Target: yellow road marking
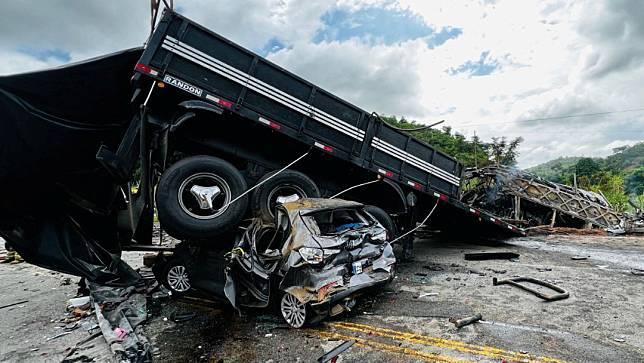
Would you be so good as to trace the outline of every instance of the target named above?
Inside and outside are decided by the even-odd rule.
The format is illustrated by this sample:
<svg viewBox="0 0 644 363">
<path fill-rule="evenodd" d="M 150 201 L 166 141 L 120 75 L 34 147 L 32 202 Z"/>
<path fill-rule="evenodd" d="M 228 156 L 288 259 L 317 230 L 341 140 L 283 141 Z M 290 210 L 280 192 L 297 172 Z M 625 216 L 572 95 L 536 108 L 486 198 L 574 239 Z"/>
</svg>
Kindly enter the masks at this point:
<svg viewBox="0 0 644 363">
<path fill-rule="evenodd" d="M 371 334 L 394 339 L 398 339 L 413 343 L 433 346 L 439 348 L 443 348 L 495 358 L 511 361 L 528 362 L 551 363 L 564 363 L 564 361 L 555 358 L 547 357 L 536 357 L 518 352 L 508 351 L 493 347 L 468 344 L 458 341 L 426 336 L 412 333 L 407 333 L 389 329 L 376 327 L 362 324 L 346 322 L 329 323 L 332 327 L 360 332 L 366 334 Z"/>
<path fill-rule="evenodd" d="M 442 355 L 435 353 L 425 352 L 405 347 L 396 346 L 351 336 L 321 331 L 316 331 L 321 337 L 342 340 L 352 340 L 356 341 L 356 345 L 364 347 L 368 347 L 387 352 L 402 354 L 430 361 L 448 363 L 467 363 L 471 361 L 462 360 Z"/>
</svg>

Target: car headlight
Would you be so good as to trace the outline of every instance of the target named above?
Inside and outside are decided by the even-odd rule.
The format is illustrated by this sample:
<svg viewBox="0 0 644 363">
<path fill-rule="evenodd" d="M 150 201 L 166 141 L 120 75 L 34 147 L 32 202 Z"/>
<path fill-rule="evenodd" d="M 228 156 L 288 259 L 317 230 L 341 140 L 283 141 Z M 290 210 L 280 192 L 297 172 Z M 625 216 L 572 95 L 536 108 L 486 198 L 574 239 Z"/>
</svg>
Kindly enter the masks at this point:
<svg viewBox="0 0 644 363">
<path fill-rule="evenodd" d="M 324 249 L 308 247 L 301 247 L 298 251 L 301 256 L 307 263 L 312 264 L 317 264 L 323 262 L 324 258 L 341 252 L 341 249 Z"/>
<path fill-rule="evenodd" d="M 387 231 L 383 229 L 382 232 L 375 234 L 370 238 L 373 240 L 378 240 L 383 241 L 383 242 L 388 240 L 388 233 Z"/>
<path fill-rule="evenodd" d="M 324 253 L 322 249 L 316 248 L 305 247 L 301 247 L 298 251 L 301 256 L 307 263 L 312 264 L 317 264 L 322 262 L 324 258 Z"/>
</svg>

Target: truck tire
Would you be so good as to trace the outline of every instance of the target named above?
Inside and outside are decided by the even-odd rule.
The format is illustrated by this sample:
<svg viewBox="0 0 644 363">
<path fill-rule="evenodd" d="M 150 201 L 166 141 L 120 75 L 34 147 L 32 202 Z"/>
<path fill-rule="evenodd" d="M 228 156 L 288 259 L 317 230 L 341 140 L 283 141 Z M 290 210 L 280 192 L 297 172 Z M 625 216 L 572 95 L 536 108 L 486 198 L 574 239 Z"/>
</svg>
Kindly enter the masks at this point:
<svg viewBox="0 0 644 363">
<path fill-rule="evenodd" d="M 244 196 L 232 204 L 225 207 L 228 203 L 241 194 L 248 188 L 244 178 L 236 168 L 225 160 L 209 156 L 194 156 L 180 160 L 165 171 L 161 177 L 156 193 L 156 204 L 159 220 L 162 228 L 172 236 L 179 239 L 201 239 L 213 237 L 221 234 L 236 226 L 243 217 L 248 207 L 248 197 Z"/>
<path fill-rule="evenodd" d="M 297 195 L 300 198 L 316 198 L 320 197 L 320 192 L 314 181 L 304 174 L 300 172 L 292 170 L 285 170 L 269 180 L 254 191 L 251 198 L 251 207 L 254 215 L 261 218 L 266 222 L 273 222 L 274 218 L 274 211 L 277 204 L 277 198 L 293 195 Z M 259 184 L 277 172 L 270 172 L 263 176 L 258 182 Z"/>
<path fill-rule="evenodd" d="M 397 235 L 397 228 L 393 220 L 386 211 L 378 207 L 370 205 L 365 206 L 365 210 L 375 218 L 388 232 L 388 240 L 394 239 Z"/>
</svg>

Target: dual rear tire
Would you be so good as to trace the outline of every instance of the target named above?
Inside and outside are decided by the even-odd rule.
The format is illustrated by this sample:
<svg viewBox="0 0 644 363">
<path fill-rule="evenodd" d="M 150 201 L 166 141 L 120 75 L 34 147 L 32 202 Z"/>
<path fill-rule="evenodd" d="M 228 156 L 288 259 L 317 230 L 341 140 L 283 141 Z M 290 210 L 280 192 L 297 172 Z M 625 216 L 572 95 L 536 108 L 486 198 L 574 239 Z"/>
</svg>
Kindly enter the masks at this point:
<svg viewBox="0 0 644 363">
<path fill-rule="evenodd" d="M 163 173 L 156 191 L 156 204 L 159 221 L 164 230 L 173 237 L 181 239 L 205 239 L 220 235 L 235 227 L 246 215 L 250 202 L 252 214 L 269 223 L 274 221 L 275 207 L 283 201 L 305 198 L 315 198 L 321 195 L 314 181 L 304 174 L 293 170 L 286 170 L 276 175 L 274 171 L 261 178 L 257 183 L 264 183 L 248 195 L 240 197 L 248 188 L 245 178 L 233 165 L 222 159 L 204 155 L 185 158 L 175 163 Z"/>
</svg>

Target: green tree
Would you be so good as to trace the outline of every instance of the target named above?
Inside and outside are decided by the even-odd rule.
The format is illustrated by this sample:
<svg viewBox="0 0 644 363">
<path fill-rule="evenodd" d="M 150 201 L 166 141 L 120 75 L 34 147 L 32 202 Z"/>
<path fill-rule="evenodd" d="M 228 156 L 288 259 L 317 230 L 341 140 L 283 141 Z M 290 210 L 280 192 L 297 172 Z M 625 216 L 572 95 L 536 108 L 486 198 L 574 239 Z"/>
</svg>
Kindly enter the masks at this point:
<svg viewBox="0 0 644 363">
<path fill-rule="evenodd" d="M 582 177 L 586 177 L 592 181 L 593 180 L 593 176 L 601 170 L 600 165 L 596 161 L 591 158 L 582 158 L 576 163 L 575 167 L 575 171 L 578 178 Z"/>
<path fill-rule="evenodd" d="M 625 189 L 627 193 L 637 195 L 644 194 L 644 166 L 635 169 L 626 176 L 625 181 Z"/>
<path fill-rule="evenodd" d="M 615 211 L 620 212 L 624 212 L 628 207 L 628 198 L 624 191 L 624 180 L 622 176 L 614 174 L 608 171 L 601 171 L 593 176 L 598 182 L 590 187 L 591 190 L 595 192 L 601 192 L 612 206 Z"/>
<path fill-rule="evenodd" d="M 489 164 L 491 159 L 488 152 L 489 148 L 489 144 L 483 142 L 477 137 L 468 140 L 465 136 L 457 132 L 453 132 L 451 127 L 447 126 L 440 129 L 426 129 L 410 132 L 412 136 L 432 146 L 437 148 L 445 153 L 454 157 L 466 167 L 485 166 Z M 382 120 L 387 123 L 398 128 L 409 129 L 417 128 L 422 125 L 413 121 L 409 121 L 403 118 L 399 119 L 393 116 L 381 116 Z"/>
<path fill-rule="evenodd" d="M 496 165 L 507 165 L 512 166 L 516 165 L 516 159 L 518 156 L 518 147 L 523 140 L 523 137 L 518 137 L 510 141 L 508 141 L 506 137 L 493 137 L 490 145 L 491 159 Z"/>
</svg>

